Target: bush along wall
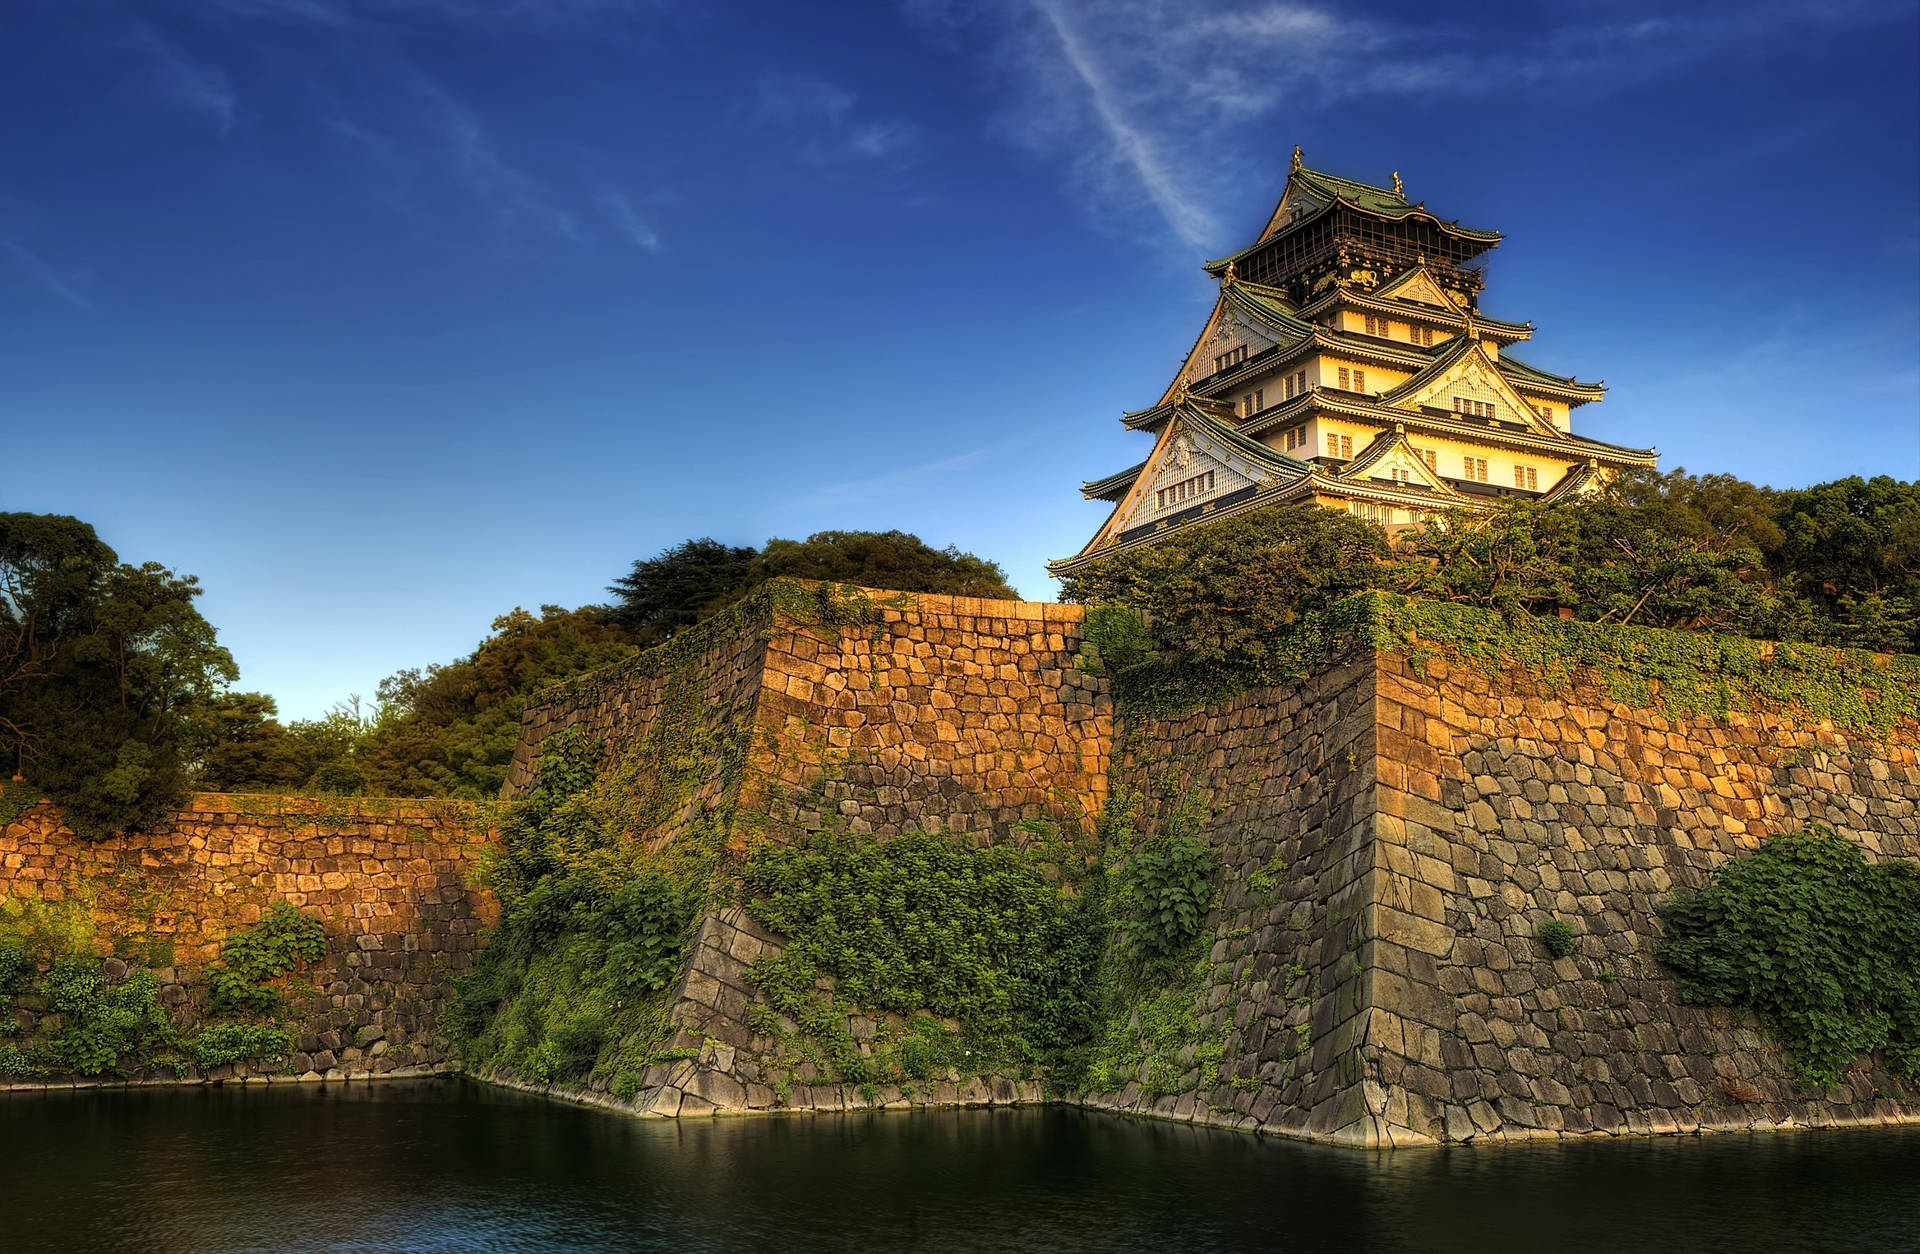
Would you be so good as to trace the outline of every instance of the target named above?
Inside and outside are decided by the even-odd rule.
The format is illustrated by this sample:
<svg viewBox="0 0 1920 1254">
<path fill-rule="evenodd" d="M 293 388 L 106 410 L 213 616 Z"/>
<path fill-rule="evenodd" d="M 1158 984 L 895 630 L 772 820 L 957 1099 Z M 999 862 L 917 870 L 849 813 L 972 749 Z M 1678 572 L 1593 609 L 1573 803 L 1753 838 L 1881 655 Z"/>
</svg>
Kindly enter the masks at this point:
<svg viewBox="0 0 1920 1254">
<path fill-rule="evenodd" d="M 255 926 L 230 934 L 221 947 L 221 960 L 196 981 L 170 968 L 151 969 L 132 959 L 68 951 L 55 934 L 18 927 L 0 942 L 0 1003 L 8 1012 L 0 1019 L 0 1084 L 62 1080 L 131 1080 L 224 1077 L 240 1063 L 257 1072 L 285 1072 L 295 1041 L 290 1001 L 318 995 L 302 976 L 327 951 L 324 922 L 282 901 L 275 904 Z"/>
<path fill-rule="evenodd" d="M 1822 827 L 1774 837 L 1755 852 L 1721 866 L 1703 892 L 1675 896 L 1661 910 L 1669 936 L 1654 949 L 1656 958 L 1679 975 L 1681 1000 L 1692 1004 L 1729 1006 L 1757 1013 L 1789 1047 L 1791 1068 L 1802 1083 L 1814 1088 L 1836 1084 L 1858 1059 L 1878 1051 L 1905 1080 L 1920 1082 L 1920 867 L 1904 862 L 1868 863 L 1857 845 Z"/>
</svg>

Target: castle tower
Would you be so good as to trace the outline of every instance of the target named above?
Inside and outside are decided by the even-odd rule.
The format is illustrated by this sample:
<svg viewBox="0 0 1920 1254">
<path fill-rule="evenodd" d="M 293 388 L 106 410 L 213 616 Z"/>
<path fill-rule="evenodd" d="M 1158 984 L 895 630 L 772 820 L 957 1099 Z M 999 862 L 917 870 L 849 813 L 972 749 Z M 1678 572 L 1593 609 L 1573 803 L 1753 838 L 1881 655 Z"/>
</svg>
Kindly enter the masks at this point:
<svg viewBox="0 0 1920 1254">
<path fill-rule="evenodd" d="M 1114 502 L 1114 512 L 1079 554 L 1050 566 L 1062 575 L 1105 553 L 1154 542 L 1181 530 L 1265 505 L 1311 501 L 1389 526 L 1411 524 L 1449 507 L 1483 508 L 1504 497 L 1553 498 L 1593 490 L 1622 468 L 1655 465 L 1655 451 L 1611 445 L 1572 433 L 1571 410 L 1604 397 L 1605 387 L 1541 371 L 1509 353 L 1534 328 L 1480 315 L 1483 258 L 1502 236 L 1443 219 L 1405 196 L 1397 172 L 1390 187 L 1372 186 L 1306 168 L 1297 147 L 1284 192 L 1259 238 L 1244 250 L 1204 266 L 1220 283 L 1219 297 L 1194 349 L 1155 405 L 1123 416 L 1124 426 L 1154 436 L 1153 450 L 1141 464 L 1083 485 L 1085 497 Z"/>
</svg>

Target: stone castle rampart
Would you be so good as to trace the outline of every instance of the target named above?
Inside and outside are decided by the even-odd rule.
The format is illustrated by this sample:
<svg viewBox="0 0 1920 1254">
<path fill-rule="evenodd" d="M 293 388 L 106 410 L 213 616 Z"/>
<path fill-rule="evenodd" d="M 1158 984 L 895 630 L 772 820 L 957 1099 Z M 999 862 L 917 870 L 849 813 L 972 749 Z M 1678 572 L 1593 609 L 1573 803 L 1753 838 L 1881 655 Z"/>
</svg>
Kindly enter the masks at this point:
<svg viewBox="0 0 1920 1254">
<path fill-rule="evenodd" d="M 451 979 L 470 970 L 492 902 L 468 884 L 477 858 L 492 841 L 493 807 L 443 802 L 336 801 L 201 794 L 166 828 L 92 843 L 75 837 L 46 804 L 31 807 L 0 828 L 0 933 L 51 941 L 64 953 L 97 955 L 115 980 L 133 966 L 153 970 L 160 984 L 159 999 L 181 1027 L 201 1019 L 208 990 L 204 978 L 227 936 L 255 925 L 275 902 L 288 902 L 320 920 L 326 932 L 326 955 L 280 982 L 288 1000 L 283 1018 L 294 1046 L 286 1065 L 227 1064 L 200 1078 L 345 1078 L 442 1069 L 451 1056 L 435 1025 Z M 133 1078 L 172 1080 L 169 1070 Z"/>
<path fill-rule="evenodd" d="M 1116 713 L 1108 681 L 1084 669 L 1079 607 L 874 593 L 861 615 L 836 624 L 763 607 L 671 649 L 564 684 L 528 707 L 507 793 L 525 793 L 546 740 L 570 726 L 602 743 L 609 768 L 709 772 L 675 783 L 672 812 L 650 819 L 649 840 L 668 843 L 717 810 L 731 815 L 736 841 L 840 830 L 882 837 L 936 828 L 986 844 L 1091 838 L 1110 796 L 1138 797 L 1145 831 L 1195 813 L 1222 866 L 1187 1075 L 1141 1077 L 1084 1099 L 1101 1108 L 1363 1145 L 1907 1120 L 1920 1113 L 1914 1089 L 1871 1061 L 1822 1093 L 1795 1088 L 1782 1046 L 1749 1016 L 1679 1004 L 1675 979 L 1650 958 L 1661 900 L 1774 833 L 1827 824 L 1877 858 L 1920 859 L 1920 725 L 1848 732 L 1796 711 L 1680 715 L 1588 673 L 1374 636 L 1333 650 L 1295 682 L 1233 694 L 1176 714 Z M 328 958 L 306 977 L 293 1074 L 372 1073 L 447 1063 L 435 1026 L 450 977 L 468 971 L 490 903 L 467 883 L 495 824 L 492 809 L 201 797 L 170 831 L 90 846 L 63 833 L 43 806 L 0 831 L 0 903 L 85 932 L 89 946 L 160 968 L 172 1000 L 189 1000 L 220 939 L 284 898 L 327 921 Z M 827 1074 L 775 1077 L 749 965 L 786 943 L 728 899 L 699 922 L 688 968 L 671 991 L 672 1056 L 649 1065 L 633 1101 L 576 1095 L 655 1115 L 1042 1099 L 1037 1082 L 993 1074 L 922 1086 L 845 1086 Z M 1550 917 L 1575 928 L 1576 953 L 1554 961 L 1535 938 Z M 721 769 L 658 742 L 669 724 L 729 764 Z M 868 1040 L 887 1017 L 853 1011 L 851 1037 Z"/>
</svg>

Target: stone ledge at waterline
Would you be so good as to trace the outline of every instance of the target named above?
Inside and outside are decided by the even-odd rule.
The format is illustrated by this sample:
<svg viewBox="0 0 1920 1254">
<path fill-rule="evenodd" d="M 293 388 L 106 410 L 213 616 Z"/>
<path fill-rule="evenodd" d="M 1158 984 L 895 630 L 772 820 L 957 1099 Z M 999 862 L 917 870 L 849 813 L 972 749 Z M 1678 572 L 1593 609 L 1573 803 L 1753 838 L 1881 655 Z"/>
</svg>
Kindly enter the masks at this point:
<svg viewBox="0 0 1920 1254">
<path fill-rule="evenodd" d="M 1419 640 L 1377 610 L 1294 682 L 1224 696 L 1181 714 L 1116 714 L 1106 682 L 1076 667 L 1082 625 L 1078 608 L 923 596 L 889 602 L 870 631 L 842 632 L 784 620 L 747 624 L 700 659 L 708 690 L 747 700 L 758 736 L 736 800 L 764 819 L 764 837 L 790 841 L 831 825 L 884 837 L 935 825 L 985 841 L 1014 840 L 1037 817 L 1088 830 L 1110 791 L 1147 797 L 1146 827 L 1171 820 L 1167 771 L 1185 773 L 1181 805 L 1202 799 L 1207 841 L 1222 859 L 1221 891 L 1206 924 L 1212 968 L 1194 1007 L 1218 1067 L 1194 1065 L 1169 1094 L 1132 1085 L 1078 1099 L 1096 1107 L 1362 1146 L 1904 1121 L 1920 1118 L 1920 1095 L 1876 1060 L 1856 1067 L 1843 1086 L 1812 1094 L 1796 1090 L 1782 1046 L 1748 1015 L 1678 1004 L 1676 981 L 1650 959 L 1659 902 L 1774 833 L 1824 823 L 1877 858 L 1920 859 L 1920 725 L 1905 711 L 1878 726 L 1835 725 L 1763 698 L 1795 683 L 1804 650 L 1744 647 L 1722 673 L 1701 661 L 1694 679 L 1732 708 L 1704 714 L 1680 699 L 1680 679 L 1611 674 L 1571 655 L 1540 665 L 1579 625 L 1544 624 L 1519 654 Z M 626 1108 L 657 1115 L 948 1102 L 1032 1100 L 1035 1087 L 987 1076 L 966 1091 L 796 1086 L 778 1098 L 762 1074 L 775 1043 L 755 1033 L 749 963 L 784 944 L 736 906 L 705 917 L 670 1011 L 682 1057 L 651 1067 Z M 643 667 L 573 684 L 527 711 L 510 791 L 527 783 L 544 737 L 575 724 L 606 740 L 639 740 L 664 691 L 659 672 Z M 1636 632 L 1625 650 L 1711 657 L 1704 638 Z M 1533 937 L 1551 917 L 1575 927 L 1577 952 L 1556 962 Z M 1904 683 L 1914 660 L 1857 656 L 1858 672 Z M 1755 681 L 1752 653 L 1784 682 Z M 854 1016 L 852 1035 L 871 1034 L 877 1017 Z"/>
<path fill-rule="evenodd" d="M 142 969 L 154 973 L 158 1001 L 174 1028 L 188 1033 L 210 1023 L 206 974 L 228 936 L 257 925 L 274 903 L 286 901 L 319 920 L 325 932 L 325 955 L 276 983 L 285 1000 L 274 1018 L 291 1043 L 285 1062 L 243 1061 L 181 1072 L 160 1065 L 102 1077 L 57 1074 L 13 1084 L 0 1077 L 0 1088 L 79 1087 L 126 1083 L 348 1079 L 423 1074 L 444 1070 L 455 1061 L 435 1025 L 451 979 L 468 971 L 493 908 L 490 896 L 469 887 L 475 861 L 495 841 L 499 804 L 199 794 L 166 828 L 95 843 L 75 838 L 50 805 L 32 805 L 0 827 L 0 937 L 97 958 L 109 986 Z M 33 1021 L 22 996 L 10 1007 L 22 1028 Z"/>
</svg>

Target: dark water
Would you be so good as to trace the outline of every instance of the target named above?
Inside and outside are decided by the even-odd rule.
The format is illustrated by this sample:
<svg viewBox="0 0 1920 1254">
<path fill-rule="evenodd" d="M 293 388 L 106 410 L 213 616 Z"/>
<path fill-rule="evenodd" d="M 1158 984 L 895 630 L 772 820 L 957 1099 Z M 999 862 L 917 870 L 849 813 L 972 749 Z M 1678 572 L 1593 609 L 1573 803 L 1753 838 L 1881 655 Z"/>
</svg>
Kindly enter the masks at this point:
<svg viewBox="0 0 1920 1254">
<path fill-rule="evenodd" d="M 969 1111 L 677 1122 L 633 1120 L 449 1081 L 0 1096 L 0 1251 L 678 1251 L 1102 1250 L 1455 1251 L 1894 1251 L 1920 1249 L 1920 1129 L 1901 1129 L 1361 1153 L 1063 1110 Z"/>
</svg>

